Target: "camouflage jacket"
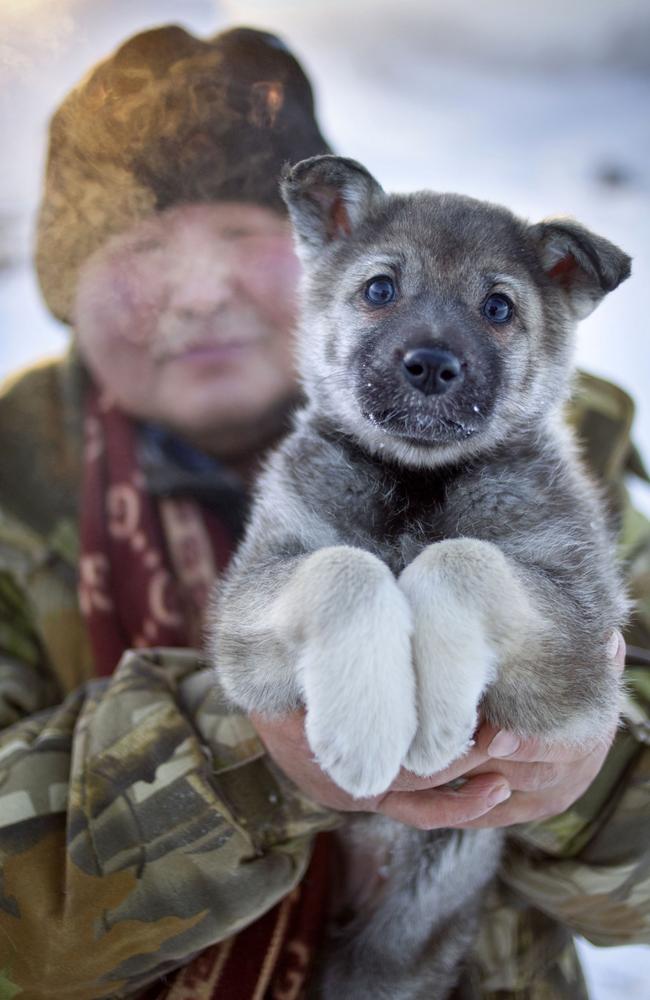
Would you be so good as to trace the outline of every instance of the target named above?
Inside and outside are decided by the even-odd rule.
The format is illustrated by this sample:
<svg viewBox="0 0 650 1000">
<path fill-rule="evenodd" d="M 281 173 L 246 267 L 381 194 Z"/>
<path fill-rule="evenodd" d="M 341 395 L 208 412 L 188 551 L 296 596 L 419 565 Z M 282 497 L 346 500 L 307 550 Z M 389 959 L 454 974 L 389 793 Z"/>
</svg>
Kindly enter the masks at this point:
<svg viewBox="0 0 650 1000">
<path fill-rule="evenodd" d="M 224 705 L 199 654 L 176 650 L 127 653 L 112 679 L 96 681 L 76 597 L 77 497 L 80 469 L 82 376 L 73 358 L 42 365 L 7 384 L 0 401 L 0 1000 L 89 1000 L 102 997 L 130 997 L 213 942 L 224 939 L 259 916 L 290 891 L 305 870 L 314 833 L 337 825 L 338 817 L 311 803 L 272 765 L 247 720 Z M 625 500 L 623 474 L 643 472 L 628 440 L 633 406 L 623 392 L 597 379 L 581 378 L 570 415 L 586 443 L 587 457 L 621 515 L 621 550 L 639 610 L 628 633 L 630 702 L 623 727 L 597 780 L 571 809 L 550 821 L 513 828 L 500 877 L 491 891 L 462 997 L 543 1000 L 585 996 L 571 933 L 575 931 L 602 945 L 650 941 L 650 850 L 647 826 L 650 815 L 650 672 L 642 650 L 650 648 L 650 526 Z"/>
</svg>

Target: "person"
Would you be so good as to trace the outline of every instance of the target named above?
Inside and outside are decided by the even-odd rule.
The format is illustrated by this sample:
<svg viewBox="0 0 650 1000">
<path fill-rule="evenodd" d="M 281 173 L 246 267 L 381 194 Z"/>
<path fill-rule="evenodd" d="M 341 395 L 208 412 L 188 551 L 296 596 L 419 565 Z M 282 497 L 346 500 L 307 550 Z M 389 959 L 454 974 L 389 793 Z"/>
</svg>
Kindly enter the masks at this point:
<svg viewBox="0 0 650 1000">
<path fill-rule="evenodd" d="M 650 803 L 649 709 L 650 600 L 647 580 L 650 528 L 625 500 L 624 474 L 644 474 L 630 440 L 631 402 L 620 389 L 583 375 L 570 414 L 617 516 L 630 587 L 640 603 L 627 633 L 630 703 L 608 754 L 600 733 L 583 754 L 529 741 L 515 747 L 507 734 L 480 728 L 474 749 L 446 773 L 422 780 L 403 772 L 386 795 L 359 804 L 339 791 L 311 759 L 300 712 L 282 720 L 247 719 L 225 704 L 200 648 L 207 595 L 224 570 L 245 522 L 246 504 L 259 462 L 282 434 L 299 399 L 291 352 L 298 270 L 276 180 L 284 163 L 328 150 L 315 119 L 310 85 L 297 61 L 274 35 L 238 28 L 201 42 L 178 27 L 164 27 L 132 37 L 71 92 L 53 118 L 35 262 L 46 303 L 74 331 L 68 355 L 11 378 L 0 394 L 0 866 L 0 995 L 34 998 L 157 997 L 297 997 L 303 995 L 326 920 L 339 859 L 328 835 L 346 810 L 375 810 L 424 828 L 494 824 L 513 827 L 500 877 L 486 897 L 485 918 L 458 996 L 489 998 L 578 998 L 586 994 L 571 937 L 576 931 L 601 944 L 649 940 L 650 883 L 645 825 Z M 360 897 L 376 891 L 382 876 L 370 861 L 355 872 Z M 623 642 L 612 636 L 612 669 L 623 667 Z"/>
</svg>

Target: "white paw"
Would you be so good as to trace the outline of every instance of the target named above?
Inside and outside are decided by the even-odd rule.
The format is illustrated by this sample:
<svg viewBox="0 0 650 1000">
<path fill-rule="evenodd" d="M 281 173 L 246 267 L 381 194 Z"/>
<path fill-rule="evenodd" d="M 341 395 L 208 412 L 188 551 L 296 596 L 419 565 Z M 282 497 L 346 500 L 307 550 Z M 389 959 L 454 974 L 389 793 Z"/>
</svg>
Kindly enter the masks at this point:
<svg viewBox="0 0 650 1000">
<path fill-rule="evenodd" d="M 418 775 L 429 775 L 444 769 L 468 750 L 477 722 L 477 709 L 484 690 L 496 675 L 497 656 L 486 632 L 482 614 L 477 612 L 476 604 L 464 596 L 472 586 L 471 572 L 459 580 L 459 570 L 464 571 L 457 557 L 450 571 L 447 542 L 430 547 L 403 571 L 398 584 L 408 597 L 414 616 L 413 655 L 417 684 L 418 730 L 403 764 Z M 455 545 L 452 553 L 456 558 L 459 546 Z"/>
<path fill-rule="evenodd" d="M 351 599 L 346 607 L 341 604 L 339 590 L 336 611 L 329 622 L 305 639 L 299 651 L 298 670 L 307 708 L 306 731 L 308 740 L 318 762 L 340 787 L 356 798 L 369 797 L 385 792 L 395 778 L 416 732 L 415 684 L 411 651 L 412 616 L 408 603 L 386 566 L 380 572 L 375 570 L 363 579 L 359 599 Z"/>
<path fill-rule="evenodd" d="M 418 776 L 427 776 L 442 771 L 468 751 L 472 745 L 472 735 L 476 726 L 477 716 L 476 707 L 464 718 L 455 718 L 452 726 L 448 715 L 444 717 L 429 707 L 426 713 L 422 712 L 422 718 L 417 732 L 404 761 L 404 767 Z"/>
<path fill-rule="evenodd" d="M 414 638 L 414 656 L 417 674 L 419 723 L 417 732 L 405 760 L 405 767 L 419 775 L 429 775 L 444 769 L 468 750 L 477 724 L 477 708 L 485 687 L 494 674 L 495 657 L 486 647 L 477 624 L 477 634 L 469 640 L 458 639 L 452 652 L 445 637 L 428 623 L 426 627 L 419 627 L 416 622 L 416 634 Z"/>
</svg>

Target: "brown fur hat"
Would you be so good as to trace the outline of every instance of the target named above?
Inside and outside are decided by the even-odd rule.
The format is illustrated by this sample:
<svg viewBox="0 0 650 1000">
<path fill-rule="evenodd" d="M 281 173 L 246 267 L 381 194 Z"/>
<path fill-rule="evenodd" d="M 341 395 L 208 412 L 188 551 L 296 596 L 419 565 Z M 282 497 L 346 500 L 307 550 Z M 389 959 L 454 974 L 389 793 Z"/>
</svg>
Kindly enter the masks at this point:
<svg viewBox="0 0 650 1000">
<path fill-rule="evenodd" d="M 35 261 L 42 292 L 53 314 L 69 322 L 79 266 L 109 237 L 156 211 L 185 201 L 248 200 L 285 212 L 278 188 L 278 176 L 284 163 L 329 151 L 316 123 L 311 86 L 299 63 L 276 36 L 248 28 L 235 28 L 203 41 L 177 26 L 166 26 L 135 35 L 89 73 L 67 97 L 52 118 L 44 191 L 38 218 Z"/>
</svg>

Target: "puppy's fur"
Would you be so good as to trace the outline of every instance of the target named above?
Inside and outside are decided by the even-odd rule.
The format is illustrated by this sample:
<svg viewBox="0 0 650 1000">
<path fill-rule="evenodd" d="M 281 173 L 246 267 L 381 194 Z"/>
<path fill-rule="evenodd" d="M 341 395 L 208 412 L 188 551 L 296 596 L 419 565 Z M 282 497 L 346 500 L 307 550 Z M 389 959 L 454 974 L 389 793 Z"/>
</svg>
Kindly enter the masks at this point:
<svg viewBox="0 0 650 1000">
<path fill-rule="evenodd" d="M 626 603 L 600 499 L 583 471 L 560 412 L 569 392 L 575 324 L 630 273 L 627 255 L 571 220 L 552 220 L 530 226 L 500 207 L 448 194 L 387 195 L 359 163 L 327 155 L 301 162 L 286 174 L 283 186 L 305 272 L 299 360 L 308 402 L 262 476 L 248 533 L 219 596 L 212 648 L 222 685 L 244 709 L 277 714 L 305 705 L 307 736 L 318 762 L 342 788 L 359 797 L 381 794 L 403 765 L 421 776 L 441 770 L 466 751 L 479 717 L 520 734 L 579 744 L 610 732 L 619 710 L 618 684 L 608 663 L 606 638 L 625 618 Z M 386 855 L 388 875 L 371 907 L 361 908 L 334 942 L 316 990 L 318 996 L 342 998 L 444 998 L 453 986 L 476 925 L 479 893 L 498 865 L 501 835 L 492 830 L 420 832 L 372 816 L 347 834 L 351 848 Z M 407 376 L 405 357 L 422 348 L 442 348 L 458 362 L 444 390 L 427 393 Z M 513 303 L 512 318 L 496 323 L 483 310 L 495 292 Z M 385 304 L 369 301 L 369 285 L 377 275 L 391 280 L 396 296 Z"/>
</svg>

